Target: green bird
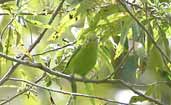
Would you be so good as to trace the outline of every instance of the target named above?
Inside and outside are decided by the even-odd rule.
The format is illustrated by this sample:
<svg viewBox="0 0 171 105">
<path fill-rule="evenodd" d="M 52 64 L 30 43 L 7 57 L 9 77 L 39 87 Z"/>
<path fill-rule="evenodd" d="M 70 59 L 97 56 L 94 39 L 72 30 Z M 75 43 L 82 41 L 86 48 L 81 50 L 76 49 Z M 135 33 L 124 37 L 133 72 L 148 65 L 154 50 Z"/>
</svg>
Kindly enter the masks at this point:
<svg viewBox="0 0 171 105">
<path fill-rule="evenodd" d="M 92 34 L 88 35 L 87 39 L 83 45 L 79 47 L 71 57 L 68 63 L 67 63 L 65 71 L 68 73 L 73 74 L 77 74 L 81 76 L 85 76 L 94 66 L 96 63 L 97 58 L 98 44 L 97 38 L 95 34 L 96 33 L 90 33 Z"/>
<path fill-rule="evenodd" d="M 98 42 L 97 37 L 95 33 L 89 33 L 85 42 L 82 46 L 79 47 L 71 57 L 69 61 L 66 66 L 65 72 L 68 73 L 72 74 L 74 77 L 74 74 L 81 75 L 79 76 L 85 77 L 88 72 L 95 66 L 97 58 L 98 44 Z M 77 92 L 76 85 L 75 81 L 71 81 L 71 84 L 72 92 L 76 93 Z M 75 96 L 74 99 L 75 101 Z"/>
</svg>

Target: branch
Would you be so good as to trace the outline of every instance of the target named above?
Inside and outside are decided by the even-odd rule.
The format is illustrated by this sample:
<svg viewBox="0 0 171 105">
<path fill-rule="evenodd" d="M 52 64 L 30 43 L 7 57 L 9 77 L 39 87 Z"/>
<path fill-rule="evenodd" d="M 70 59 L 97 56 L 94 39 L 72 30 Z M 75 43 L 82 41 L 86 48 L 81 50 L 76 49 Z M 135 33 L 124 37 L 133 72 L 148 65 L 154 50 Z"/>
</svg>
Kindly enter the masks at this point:
<svg viewBox="0 0 171 105">
<path fill-rule="evenodd" d="M 136 94 L 145 98 L 146 99 L 159 105 L 165 105 L 163 104 L 157 100 L 149 96 L 145 95 L 142 93 L 133 88 L 133 85 L 124 81 L 119 79 L 111 80 L 92 80 L 80 78 L 77 78 L 70 75 L 64 74 L 60 72 L 51 70 L 51 69 L 47 67 L 42 65 L 43 64 L 38 63 L 34 63 L 30 62 L 17 59 L 11 57 L 4 54 L 0 53 L 0 57 L 2 57 L 12 61 L 17 62 L 20 64 L 21 64 L 32 67 L 37 68 L 46 72 L 52 75 L 54 75 L 68 80 L 72 80 L 86 83 L 104 84 L 105 83 L 110 84 L 119 83 L 126 87 L 132 91 Z"/>
<path fill-rule="evenodd" d="M 77 41 L 70 43 L 61 47 L 53 49 L 46 51 L 44 51 L 44 52 L 32 55 L 33 56 L 37 56 L 42 55 L 47 53 L 52 52 L 66 48 L 66 47 L 74 45 L 76 42 Z"/>
<path fill-rule="evenodd" d="M 11 66 L 9 70 L 7 72 L 0 80 L 0 85 L 2 85 L 6 80 L 15 70 L 20 64 L 21 63 L 16 63 L 15 65 Z M 47 32 L 48 28 L 45 28 L 42 32 L 41 34 L 40 32 L 40 34 L 36 41 L 29 47 L 28 51 L 31 52 L 36 45 L 38 44 L 45 34 Z M 65 0 L 62 0 L 59 5 L 60 6 L 57 6 L 56 10 L 55 10 L 50 19 L 48 23 L 49 25 L 52 24 L 53 21 L 58 13 L 62 7 L 63 4 Z M 26 56 L 25 55 L 21 58 L 24 59 Z"/>
<path fill-rule="evenodd" d="M 70 96 L 68 102 L 67 100 L 67 104 L 65 105 L 72 105 L 73 96 Z"/>
<path fill-rule="evenodd" d="M 108 99 L 96 96 L 86 94 L 76 93 L 69 92 L 55 89 L 50 88 L 39 85 L 26 80 L 14 78 L 10 78 L 7 80 L 16 81 L 23 82 L 31 85 L 36 87 L 44 89 L 50 91 L 59 93 L 72 96 L 79 96 L 89 98 L 97 99 L 98 100 L 110 102 L 124 105 L 131 105 L 129 104 L 120 102 L 110 99 Z"/>
</svg>

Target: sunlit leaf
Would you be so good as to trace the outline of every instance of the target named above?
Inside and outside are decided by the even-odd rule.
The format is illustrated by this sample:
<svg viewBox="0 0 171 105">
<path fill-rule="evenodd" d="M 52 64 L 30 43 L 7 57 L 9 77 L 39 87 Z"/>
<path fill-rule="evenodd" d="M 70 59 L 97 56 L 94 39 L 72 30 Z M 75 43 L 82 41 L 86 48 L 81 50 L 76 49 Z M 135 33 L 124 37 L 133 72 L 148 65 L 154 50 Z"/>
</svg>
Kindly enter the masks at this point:
<svg viewBox="0 0 171 105">
<path fill-rule="evenodd" d="M 20 52 L 28 57 L 31 62 L 33 59 L 32 55 L 30 54 L 27 48 L 25 48 L 23 44 L 20 44 L 19 46 L 18 44 L 18 48 L 19 52 Z"/>
<path fill-rule="evenodd" d="M 116 59 L 121 55 L 124 50 L 124 46 L 119 43 L 119 46 L 118 44 L 117 48 L 114 59 Z"/>
<path fill-rule="evenodd" d="M 23 100 L 24 104 L 27 105 L 31 105 L 29 104 L 34 105 L 41 105 L 40 100 L 35 94 L 31 93 L 27 94 L 30 96 L 25 95 L 24 99 Z"/>
<path fill-rule="evenodd" d="M 57 35 L 59 35 L 57 31 L 55 32 L 53 32 L 49 37 L 47 40 L 49 41 L 47 42 L 55 42 L 58 38 L 59 36 Z"/>
<path fill-rule="evenodd" d="M 146 101 L 147 99 L 141 96 L 135 96 L 131 97 L 131 99 L 129 103 L 133 103 Z"/>
<path fill-rule="evenodd" d="M 26 19 L 26 21 L 38 27 L 43 28 L 52 28 L 52 26 L 47 24 L 45 24 L 41 22 L 36 20 Z"/>
</svg>

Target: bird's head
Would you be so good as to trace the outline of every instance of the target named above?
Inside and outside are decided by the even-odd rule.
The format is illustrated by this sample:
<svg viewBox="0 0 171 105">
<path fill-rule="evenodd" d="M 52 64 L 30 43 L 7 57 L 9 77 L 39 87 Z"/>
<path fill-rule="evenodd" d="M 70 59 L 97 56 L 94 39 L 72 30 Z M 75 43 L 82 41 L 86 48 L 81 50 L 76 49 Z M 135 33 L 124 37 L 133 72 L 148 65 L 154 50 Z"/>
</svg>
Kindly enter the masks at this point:
<svg viewBox="0 0 171 105">
<path fill-rule="evenodd" d="M 98 36 L 97 38 L 96 33 L 93 32 L 89 34 L 88 35 L 86 39 L 87 44 L 88 43 L 93 42 L 98 42 Z"/>
</svg>

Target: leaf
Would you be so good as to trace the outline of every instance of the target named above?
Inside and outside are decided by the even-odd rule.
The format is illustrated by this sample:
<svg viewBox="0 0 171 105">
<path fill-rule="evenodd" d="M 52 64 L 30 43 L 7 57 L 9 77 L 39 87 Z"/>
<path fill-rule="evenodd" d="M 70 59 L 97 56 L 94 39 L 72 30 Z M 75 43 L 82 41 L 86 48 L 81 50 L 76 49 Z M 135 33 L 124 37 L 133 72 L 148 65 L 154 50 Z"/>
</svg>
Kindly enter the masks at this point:
<svg viewBox="0 0 171 105">
<path fill-rule="evenodd" d="M 148 95 L 149 96 L 153 94 L 155 87 L 156 86 L 152 85 L 148 87 L 145 93 L 145 95 Z"/>
<path fill-rule="evenodd" d="M 83 0 L 81 3 L 76 6 L 77 10 L 77 11 L 76 15 L 87 16 L 88 12 L 88 11 L 91 7 L 92 9 L 93 7 L 94 6 L 96 2 L 95 2 L 88 0 Z"/>
<path fill-rule="evenodd" d="M 158 29 L 159 33 L 158 31 L 160 37 L 159 38 L 159 42 L 160 44 L 159 45 L 163 48 L 161 49 L 166 49 L 164 50 L 163 50 L 168 57 L 170 56 L 170 51 L 171 53 L 169 46 L 169 41 L 166 36 L 167 31 L 166 33 L 159 25 L 159 31 Z"/>
<path fill-rule="evenodd" d="M 139 25 L 135 22 L 132 24 L 132 33 L 133 39 L 134 41 L 138 41 L 140 34 L 141 36 L 140 29 Z"/>
<path fill-rule="evenodd" d="M 56 31 L 52 33 L 47 40 L 49 42 L 54 42 L 58 39 L 59 35 L 58 37 L 58 32 Z"/>
<path fill-rule="evenodd" d="M 158 70 L 164 67 L 164 63 L 161 55 L 158 50 L 154 47 L 152 48 L 151 48 L 148 58 L 147 65 L 148 69 L 153 70 Z"/>
<path fill-rule="evenodd" d="M 20 44 L 21 38 L 21 37 L 20 33 L 16 30 L 14 30 L 13 33 L 15 37 L 16 41 L 15 44 L 16 42 L 16 46 Z"/>
<path fill-rule="evenodd" d="M 99 48 L 99 54 L 101 59 L 104 63 L 105 67 L 106 65 L 109 71 L 110 70 L 112 73 L 114 70 L 113 66 L 111 62 L 111 57 L 110 53 L 107 48 L 106 48 L 102 46 Z"/>
<path fill-rule="evenodd" d="M 93 89 L 94 91 L 93 84 L 89 84 L 85 83 L 85 88 L 87 92 L 87 94 L 93 95 L 93 91 L 94 93 Z M 90 101 L 92 105 L 96 105 L 95 100 L 96 99 L 90 98 Z"/>
<path fill-rule="evenodd" d="M 122 21 L 121 34 L 119 43 L 116 50 L 116 54 L 114 58 L 115 59 L 116 59 L 121 55 L 124 50 L 125 49 L 126 49 L 125 43 L 126 44 L 127 44 L 126 41 L 129 29 L 130 29 L 130 25 L 132 24 L 132 20 L 131 22 L 130 18 L 126 18 L 126 19 Z"/>
<path fill-rule="evenodd" d="M 40 97 L 38 97 L 34 94 L 31 92 L 28 93 L 30 94 L 25 95 L 23 102 L 24 105 L 31 105 L 29 104 L 34 105 L 41 105 L 41 104 L 40 100 L 41 102 Z M 47 100 L 47 99 L 46 98 L 46 100 Z"/>
<path fill-rule="evenodd" d="M 1 40 L 0 43 L 0 52 L 3 52 L 3 46 Z"/>
<path fill-rule="evenodd" d="M 115 60 L 121 55 L 124 50 L 124 46 L 120 43 L 119 44 L 117 47 L 117 48 L 114 59 Z"/>
<path fill-rule="evenodd" d="M 109 28 L 113 29 L 109 31 L 112 32 L 116 34 L 117 33 L 121 33 L 121 31 L 123 28 L 123 22 L 126 22 L 127 26 L 129 23 L 131 18 L 126 14 L 122 13 L 117 13 L 115 14 L 109 15 L 107 18 L 99 20 L 98 24 L 97 25 L 98 27 L 103 28 L 104 28 L 105 31 L 107 29 L 105 28 Z"/>
<path fill-rule="evenodd" d="M 6 2 L 7 0 L 2 0 L 0 2 L 1 5 L 0 6 L 3 10 L 7 10 L 8 12 L 10 14 L 12 10 L 16 9 L 16 5 L 14 5 L 14 3 L 11 2 Z M 12 0 L 8 0 L 8 1 L 12 1 Z M 5 2 L 6 2 L 6 3 Z"/>
<path fill-rule="evenodd" d="M 52 28 L 52 26 L 47 24 L 45 24 L 37 20 L 26 19 L 26 21 L 38 27 L 43 28 Z"/>
<path fill-rule="evenodd" d="M 8 34 L 5 40 L 5 45 L 6 51 L 5 49 L 5 54 L 9 54 L 10 50 L 10 49 L 12 46 L 13 35 L 11 26 L 10 25 L 8 32 Z"/>
<path fill-rule="evenodd" d="M 133 103 L 146 101 L 147 99 L 141 96 L 132 96 L 130 102 L 128 103 Z"/>
<path fill-rule="evenodd" d="M 0 75 L 1 77 L 2 67 L 3 67 L 2 64 L 3 60 L 0 56 Z M 0 52 L 3 52 L 3 46 L 1 40 L 0 43 Z"/>
<path fill-rule="evenodd" d="M 33 59 L 32 55 L 30 53 L 27 48 L 25 48 L 23 44 L 19 44 L 21 45 L 18 45 L 18 49 L 20 52 L 28 57 L 31 62 Z"/>
<path fill-rule="evenodd" d="M 125 11 L 123 8 L 121 8 L 121 6 L 118 5 L 108 5 L 100 9 L 100 11 L 97 14 L 99 14 L 101 16 L 101 19 L 106 19 L 106 16 L 107 18 L 110 17 L 111 15 L 115 15 L 116 16 L 117 14 L 121 14 L 124 13 Z M 120 7 L 120 8 L 119 8 Z"/>
<path fill-rule="evenodd" d="M 79 20 L 77 19 L 80 19 L 80 16 L 78 15 L 76 15 L 76 11 L 72 11 L 70 12 L 64 16 L 63 16 L 57 29 L 56 29 L 58 32 L 59 37 L 61 35 L 66 31 L 69 29 L 70 29 L 71 25 L 74 25 L 72 26 L 76 25 L 77 27 L 77 24 L 79 24 Z M 76 22 L 78 21 L 78 23 Z"/>
<path fill-rule="evenodd" d="M 45 80 L 45 83 L 47 87 L 51 86 L 52 84 L 52 80 L 50 76 L 47 76 Z"/>
</svg>

